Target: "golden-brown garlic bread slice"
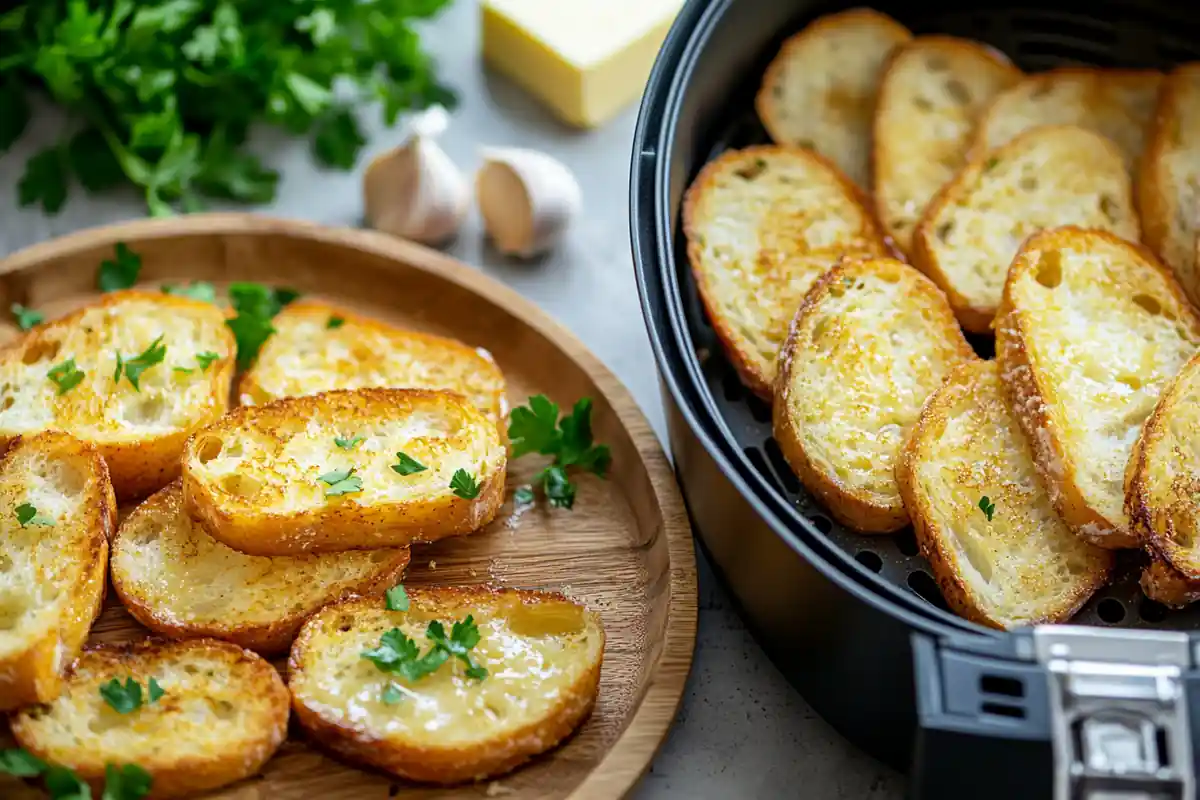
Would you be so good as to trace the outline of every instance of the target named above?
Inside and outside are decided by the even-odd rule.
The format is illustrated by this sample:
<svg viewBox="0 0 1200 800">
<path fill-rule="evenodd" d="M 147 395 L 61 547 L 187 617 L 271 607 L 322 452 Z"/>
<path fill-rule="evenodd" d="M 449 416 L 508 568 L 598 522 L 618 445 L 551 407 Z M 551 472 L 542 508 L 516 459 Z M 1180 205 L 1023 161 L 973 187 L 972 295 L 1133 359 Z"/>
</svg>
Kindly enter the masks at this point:
<svg viewBox="0 0 1200 800">
<path fill-rule="evenodd" d="M 809 293 L 792 323 L 790 334 L 782 350 L 773 411 L 773 430 L 784 457 L 805 486 L 841 522 L 863 532 L 886 533 L 902 528 L 909 520 L 896 483 L 895 468 L 904 442 L 925 401 L 956 365 L 974 357 L 941 291 L 931 281 L 911 267 L 891 258 L 841 264 L 824 275 Z"/>
<path fill-rule="evenodd" d="M 27 707 L 13 717 L 13 733 L 23 749 L 48 762 L 70 768 L 100 795 L 107 765 L 135 764 L 150 774 L 152 798 L 184 797 L 226 785 L 256 774 L 286 738 L 289 709 L 287 690 L 276 669 L 255 654 L 229 643 L 212 640 L 165 642 L 149 640 L 136 644 L 90 647 L 77 661 L 62 694 L 50 704 Z M 137 690 L 131 694 L 129 681 L 135 682 Z M 112 681 L 120 684 L 113 692 Z"/>
<path fill-rule="evenodd" d="M 911 251 L 913 232 L 926 206 L 965 164 L 976 122 L 994 96 L 1020 79 L 1022 74 L 1002 53 L 979 43 L 954 36 L 919 36 L 896 48 L 884 69 L 873 126 L 873 157 L 872 186 L 878 216 L 888 234 L 905 254 Z"/>
<path fill-rule="evenodd" d="M 474 532 L 490 522 L 503 502 L 507 453 L 498 428 L 464 396 L 448 391 L 376 388 L 329 392 L 239 408 L 194 435 L 184 451 L 182 485 L 186 509 L 217 540 L 243 553 L 267 556 L 397 547 Z"/>
<path fill-rule="evenodd" d="M 94 447 L 63 433 L 49 432 L 15 439 L 0 460 L 0 710 L 10 710 L 29 703 L 51 701 L 61 690 L 63 673 L 79 653 L 100 610 L 106 586 L 109 541 L 118 512 L 106 465 Z"/>
<path fill-rule="evenodd" d="M 141 503 L 123 521 L 112 544 L 112 583 L 125 608 L 140 622 L 157 633 L 176 638 L 216 637 L 268 656 L 286 652 L 306 618 L 322 607 L 353 595 L 379 596 L 400 581 L 410 558 L 407 548 L 272 557 L 243 554 L 212 538 L 185 510 L 178 480 Z"/>
<path fill-rule="evenodd" d="M 403 329 L 317 301 L 302 300 L 290 304 L 273 319 L 274 334 L 260 350 L 252 368 L 239 380 L 240 403 L 259 405 L 286 397 L 314 394 L 330 390 L 378 387 L 441 389 L 455 391 L 471 399 L 480 410 L 502 427 L 507 413 L 504 377 L 491 355 L 482 348 L 472 347 L 453 339 Z"/>
<path fill-rule="evenodd" d="M 867 199 L 824 159 L 811 152 L 794 148 L 766 146 L 727 152 L 705 166 L 686 193 L 683 214 L 689 263 L 708 315 L 743 383 L 762 398 L 770 399 L 778 351 L 787 334 L 787 326 L 811 284 L 843 257 L 864 258 L 888 255 L 889 249 Z"/>
<path fill-rule="evenodd" d="M 1131 180 L 1118 148 L 1110 140 L 1083 128 L 1068 126 L 1045 126 L 1026 131 L 1007 144 L 969 163 L 928 207 L 914 237 L 913 262 L 944 290 L 964 329 L 980 333 L 989 331 L 1000 301 L 1009 267 L 1024 239 L 1043 229 L 1072 225 L 1107 230 L 1135 242 L 1140 232 L 1133 202 Z"/>
<path fill-rule="evenodd" d="M 140 499 L 177 477 L 184 443 L 193 431 L 220 417 L 227 410 L 235 358 L 235 341 L 221 310 L 209 303 L 178 296 L 137 291 L 115 292 L 62 318 L 37 327 L 0 351 L 0 441 L 48 429 L 59 429 L 95 446 L 105 458 L 118 499 Z"/>
<path fill-rule="evenodd" d="M 896 476 L 920 546 L 950 607 L 967 619 L 1000 629 L 1067 620 L 1107 581 L 1114 555 L 1076 537 L 1057 515 L 1037 473 L 1029 446 L 1006 402 L 997 367 L 994 361 L 977 360 L 958 366 L 943 385 L 930 396 L 906 444 Z"/>
<path fill-rule="evenodd" d="M 297 720 L 318 743 L 345 758 L 421 782 L 452 784 L 500 775 L 562 742 L 587 718 L 597 698 L 605 638 L 599 616 L 555 593 L 480 587 L 408 589 L 409 607 L 404 611 L 387 611 L 382 600 L 360 599 L 329 606 L 307 621 L 293 647 L 288 663 L 289 687 Z M 462 657 L 429 657 L 440 650 L 434 639 L 461 646 Z"/>
<path fill-rule="evenodd" d="M 1078 535 L 1105 548 L 1127 548 L 1139 546 L 1124 509 L 1124 476 L 1137 439 L 1162 390 L 1200 347 L 1200 318 L 1169 271 L 1148 250 L 1107 232 L 1067 227 L 1031 236 L 1012 264 L 997 321 L 997 358 L 1012 406 L 1033 449 L 1035 461 L 1057 512 Z"/>
<path fill-rule="evenodd" d="M 886 15 L 863 7 L 820 17 L 785 42 L 765 72 L 756 100 L 757 113 L 774 143 L 812 149 L 826 157 L 859 187 L 869 187 L 872 123 L 883 66 L 895 47 L 911 39 L 910 31 Z"/>
</svg>

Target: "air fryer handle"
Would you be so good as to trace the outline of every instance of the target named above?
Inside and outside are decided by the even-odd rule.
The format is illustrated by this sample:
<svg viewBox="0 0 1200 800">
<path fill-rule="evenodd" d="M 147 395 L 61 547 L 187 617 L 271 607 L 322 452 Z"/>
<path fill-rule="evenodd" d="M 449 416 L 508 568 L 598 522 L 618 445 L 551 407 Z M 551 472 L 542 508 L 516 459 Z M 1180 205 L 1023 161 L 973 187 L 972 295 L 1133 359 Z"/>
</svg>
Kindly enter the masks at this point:
<svg viewBox="0 0 1200 800">
<path fill-rule="evenodd" d="M 925 634 L 913 634 L 914 674 L 918 721 L 909 786 L 911 800 L 1012 800 L 1084 800 L 1100 796 L 1147 800 L 1189 800 L 1196 796 L 1196 775 L 1200 773 L 1200 735 L 1190 735 L 1200 731 L 1200 678 L 1187 635 L 1173 632 L 1099 629 L 1069 626 L 1043 626 L 1006 637 L 961 637 L 937 639 Z"/>
</svg>

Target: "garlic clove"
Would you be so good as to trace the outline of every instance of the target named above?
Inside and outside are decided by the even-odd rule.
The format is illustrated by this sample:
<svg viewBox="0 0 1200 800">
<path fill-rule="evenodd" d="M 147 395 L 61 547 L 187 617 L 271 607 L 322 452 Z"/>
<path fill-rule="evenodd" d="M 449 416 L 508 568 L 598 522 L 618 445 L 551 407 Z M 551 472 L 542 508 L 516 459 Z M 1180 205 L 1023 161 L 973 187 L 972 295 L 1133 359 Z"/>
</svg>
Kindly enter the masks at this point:
<svg viewBox="0 0 1200 800">
<path fill-rule="evenodd" d="M 485 229 L 498 250 L 505 254 L 529 258 L 552 248 L 563 236 L 582 208 L 582 197 L 578 182 L 566 166 L 547 154 L 535 150 L 512 148 L 482 148 L 483 163 L 476 176 L 476 193 Z"/>
<path fill-rule="evenodd" d="M 410 125 L 408 138 L 399 146 L 374 158 L 365 172 L 363 182 L 365 218 L 369 226 L 384 232 L 430 245 L 442 244 L 457 233 L 468 210 L 470 191 L 467 179 L 435 140 L 448 126 L 449 118 L 444 108 L 435 106 L 414 118 Z"/>
</svg>

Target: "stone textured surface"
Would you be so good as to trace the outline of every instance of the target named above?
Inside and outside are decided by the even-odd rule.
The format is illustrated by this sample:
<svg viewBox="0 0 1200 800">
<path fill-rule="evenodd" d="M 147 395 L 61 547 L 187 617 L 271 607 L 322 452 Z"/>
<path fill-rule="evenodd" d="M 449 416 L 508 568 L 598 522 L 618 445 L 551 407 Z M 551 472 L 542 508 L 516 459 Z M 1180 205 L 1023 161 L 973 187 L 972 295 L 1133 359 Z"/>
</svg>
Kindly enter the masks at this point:
<svg viewBox="0 0 1200 800">
<path fill-rule="evenodd" d="M 665 434 L 654 366 L 640 312 L 628 244 L 627 186 L 630 145 L 637 110 L 633 108 L 599 130 L 581 133 L 561 126 L 513 85 L 485 73 L 478 57 L 476 3 L 456 0 L 453 8 L 427 29 L 427 40 L 448 80 L 463 99 L 441 144 L 463 169 L 475 169 L 479 144 L 536 147 L 559 157 L 575 171 L 584 191 L 585 213 L 562 247 L 540 260 L 524 263 L 502 257 L 483 240 L 476 211 L 448 252 L 519 289 L 574 331 L 631 389 L 661 436 Z M 892 800 L 902 795 L 902 778 L 851 747 L 816 716 L 764 656 L 732 609 L 705 565 L 701 564 L 700 628 L 694 667 L 676 726 L 654 766 L 633 796 L 639 798 L 767 798 L 803 796 L 812 800 Z M 255 138 L 255 147 L 284 173 L 277 204 L 262 211 L 341 225 L 359 225 L 361 210 L 359 178 L 370 156 L 398 143 L 402 129 L 381 130 L 375 109 L 362 112 L 371 136 L 357 171 L 348 174 L 314 167 L 306 145 L 265 132 Z M 27 157 L 70 125 L 52 113 L 42 113 L 13 152 L 0 159 L 0 254 L 76 229 L 141 216 L 144 208 L 133 193 L 88 197 L 77 191 L 59 216 L 46 218 L 38 211 L 15 208 L 15 188 Z"/>
</svg>

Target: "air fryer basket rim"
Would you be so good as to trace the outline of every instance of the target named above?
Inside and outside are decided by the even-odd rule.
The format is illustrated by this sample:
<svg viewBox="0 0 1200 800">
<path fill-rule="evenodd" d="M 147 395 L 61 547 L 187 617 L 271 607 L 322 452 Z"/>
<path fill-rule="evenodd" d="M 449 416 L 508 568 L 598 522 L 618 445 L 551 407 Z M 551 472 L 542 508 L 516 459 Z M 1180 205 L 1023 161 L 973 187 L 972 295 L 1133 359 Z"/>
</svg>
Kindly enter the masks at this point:
<svg viewBox="0 0 1200 800">
<path fill-rule="evenodd" d="M 1002 636 L 1008 634 L 978 625 L 936 607 L 869 572 L 804 518 L 798 531 L 774 507 L 785 502 L 755 472 L 741 468 L 722 443 L 731 439 L 698 374 L 682 379 L 677 370 L 695 371 L 694 348 L 685 325 L 679 324 L 685 315 L 677 284 L 666 275 L 675 262 L 672 254 L 675 226 L 670 210 L 668 169 L 675 142 L 681 104 L 699 56 L 713 30 L 733 0 L 690 0 L 682 9 L 665 40 L 645 88 L 635 131 L 630 176 L 630 227 L 635 270 L 644 320 L 661 379 L 690 430 L 740 493 L 786 545 L 846 591 L 871 604 L 881 606 L 907 626 L 936 635 L 963 634 Z M 672 360 L 663 337 L 671 337 L 680 357 Z"/>
</svg>

